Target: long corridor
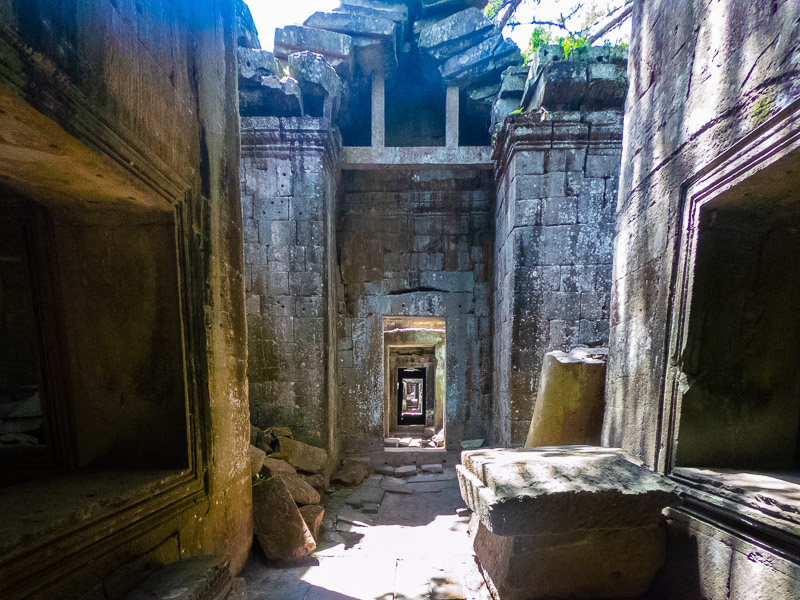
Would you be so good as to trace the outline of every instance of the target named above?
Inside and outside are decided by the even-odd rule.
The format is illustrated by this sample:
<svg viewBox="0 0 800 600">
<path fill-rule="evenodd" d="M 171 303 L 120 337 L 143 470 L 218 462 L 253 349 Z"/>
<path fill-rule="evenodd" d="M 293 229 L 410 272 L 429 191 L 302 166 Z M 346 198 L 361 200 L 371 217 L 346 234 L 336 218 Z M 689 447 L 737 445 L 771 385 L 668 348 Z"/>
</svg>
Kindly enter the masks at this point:
<svg viewBox="0 0 800 600">
<path fill-rule="evenodd" d="M 338 490 L 326 497 L 326 531 L 322 533 L 318 550 L 302 564 L 289 567 L 269 564 L 255 551 L 243 573 L 247 583 L 248 597 L 252 600 L 402 600 L 454 599 L 487 600 L 491 597 L 476 566 L 468 530 L 469 514 L 461 498 L 454 468 L 447 465 L 441 474 L 422 474 L 402 480 L 377 474 L 370 476 L 358 489 Z M 376 513 L 362 512 L 375 504 L 376 498 L 380 501 Z"/>
</svg>

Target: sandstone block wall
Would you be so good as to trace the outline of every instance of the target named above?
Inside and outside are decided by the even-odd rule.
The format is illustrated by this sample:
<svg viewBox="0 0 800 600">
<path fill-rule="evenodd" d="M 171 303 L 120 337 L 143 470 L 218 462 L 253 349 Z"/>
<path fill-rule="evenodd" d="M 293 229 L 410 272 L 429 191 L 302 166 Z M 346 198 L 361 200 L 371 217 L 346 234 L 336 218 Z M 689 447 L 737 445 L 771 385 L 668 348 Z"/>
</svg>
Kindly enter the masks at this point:
<svg viewBox="0 0 800 600">
<path fill-rule="evenodd" d="M 61 369 L 45 370 L 59 396 L 50 398 L 70 408 L 89 399 L 113 414 L 103 424 L 120 432 L 116 444 L 127 444 L 132 410 L 137 428 L 156 418 L 146 409 L 148 385 L 166 379 L 184 382 L 153 395 L 181 415 L 183 427 L 171 428 L 167 447 L 182 447 L 181 468 L 155 474 L 135 456 L 125 464 L 126 452 L 108 444 L 107 462 L 91 465 L 103 474 L 92 481 L 79 469 L 71 472 L 68 457 L 58 467 L 61 476 L 30 485 L 24 497 L 13 487 L 4 487 L 7 508 L 25 515 L 1 519 L 0 597 L 122 597 L 155 566 L 201 554 L 227 556 L 235 572 L 244 564 L 252 540 L 244 308 L 240 201 L 237 175 L 239 140 L 236 95 L 235 16 L 233 2 L 156 1 L 136 4 L 95 0 L 58 2 L 17 2 L 0 0 L 0 127 L 5 133 L 0 166 L 2 209 L 9 196 L 27 199 L 63 221 L 74 216 L 77 244 L 50 240 L 44 249 L 55 270 L 40 274 L 42 282 L 68 267 L 86 289 L 84 312 L 68 312 L 65 305 L 48 306 L 49 357 L 60 354 L 65 335 L 81 336 L 80 355 L 61 356 Z M 85 433 L 59 421 L 58 432 L 72 448 L 88 440 Z M 136 361 L 126 361 L 125 336 L 135 336 Z M 77 399 L 74 384 L 91 379 L 92 391 Z M 135 260 L 117 250 L 127 239 L 134 239 Z M 136 214 L 159 219 L 157 236 Z M 102 468 L 122 462 L 112 478 Z M 71 372 L 77 365 L 89 365 L 93 372 Z M 164 338 L 168 336 L 169 354 L 165 360 Z"/>
<path fill-rule="evenodd" d="M 489 416 L 491 369 L 491 326 L 490 319 L 492 223 L 489 210 L 491 191 L 488 171 L 446 168 L 417 170 L 345 171 L 342 179 L 343 197 L 339 214 L 338 245 L 342 297 L 338 346 L 342 432 L 346 450 L 381 445 L 384 434 L 384 408 L 382 350 L 383 316 L 425 316 L 445 318 L 447 339 L 445 415 L 448 447 L 458 447 L 459 440 L 485 436 Z"/>
<path fill-rule="evenodd" d="M 795 59 L 800 48 L 799 7 L 791 2 L 723 2 L 655 0 L 635 3 L 630 54 L 629 83 L 615 245 L 604 445 L 623 447 L 649 465 L 667 473 L 672 469 L 669 450 L 675 442 L 670 423 L 672 374 L 688 360 L 681 349 L 670 351 L 675 301 L 684 284 L 678 280 L 678 255 L 687 238 L 683 226 L 691 190 L 711 171 L 748 154 L 755 162 L 736 175 L 743 178 L 792 147 L 770 148 L 769 133 L 787 127 L 795 132 L 800 81 Z M 800 576 L 796 562 L 786 559 L 786 547 L 796 547 L 795 526 L 777 514 L 742 508 L 744 492 L 740 489 L 730 501 L 720 502 L 717 489 L 701 500 L 693 499 L 691 515 L 679 509 L 669 514 L 670 540 L 667 568 L 654 587 L 663 598 L 778 598 L 798 596 Z M 772 539 L 765 525 L 776 526 L 781 542 L 763 544 L 763 538 Z M 739 339 L 732 335 L 726 352 L 738 352 Z M 748 151 L 748 145 L 765 140 L 759 152 Z M 775 182 L 750 191 L 755 198 Z M 737 514 L 747 509 L 749 527 Z M 685 378 L 684 388 L 691 387 L 692 378 Z M 719 403 L 718 411 L 727 411 L 729 406 Z M 715 439 L 711 428 L 706 439 Z M 738 255 L 727 260 L 742 261 Z"/>
<path fill-rule="evenodd" d="M 242 186 L 246 295 L 248 320 L 250 407 L 252 424 L 264 428 L 278 424 L 292 428 L 296 438 L 326 449 L 333 440 L 335 402 L 329 377 L 336 377 L 331 364 L 332 327 L 335 323 L 335 286 L 331 286 L 334 236 L 333 228 L 339 172 L 337 140 L 328 120 L 313 118 L 244 117 L 242 121 L 242 160 L 240 169 Z"/>
<path fill-rule="evenodd" d="M 554 350 L 570 350 L 577 345 L 603 345 L 607 344 L 614 210 L 617 193 L 621 146 L 622 114 L 618 111 L 553 113 L 543 122 L 537 113 L 507 120 L 494 154 L 498 160 L 497 195 L 494 217 L 496 223 L 493 313 L 494 323 L 493 362 L 494 411 L 492 420 L 497 444 L 523 445 L 530 424 L 544 353 Z"/>
</svg>

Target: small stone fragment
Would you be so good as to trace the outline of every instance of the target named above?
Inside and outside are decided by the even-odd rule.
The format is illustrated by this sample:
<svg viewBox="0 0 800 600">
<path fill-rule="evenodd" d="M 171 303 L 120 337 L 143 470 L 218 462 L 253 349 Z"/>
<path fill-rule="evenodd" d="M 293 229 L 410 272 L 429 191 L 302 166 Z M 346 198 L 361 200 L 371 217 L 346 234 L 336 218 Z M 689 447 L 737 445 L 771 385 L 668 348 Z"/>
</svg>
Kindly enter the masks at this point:
<svg viewBox="0 0 800 600">
<path fill-rule="evenodd" d="M 437 577 L 430 580 L 431 600 L 464 600 L 467 598 L 461 585 L 451 577 Z"/>
<path fill-rule="evenodd" d="M 394 477 L 409 477 L 413 476 L 417 474 L 417 469 L 416 465 L 407 465 L 405 466 L 397 467 L 394 472 Z"/>
<path fill-rule="evenodd" d="M 323 507 L 318 505 L 307 505 L 299 508 L 299 511 L 303 518 L 307 526 L 311 532 L 315 542 L 318 542 L 320 528 L 323 521 L 325 511 Z"/>
<path fill-rule="evenodd" d="M 264 462 L 266 458 L 266 453 L 262 450 L 250 444 L 250 458 L 251 476 L 257 475 L 261 470 L 263 466 Z"/>
<path fill-rule="evenodd" d="M 377 514 L 379 510 L 380 506 L 379 504 L 373 502 L 369 502 L 362 505 L 361 511 L 367 514 Z"/>
<path fill-rule="evenodd" d="M 254 533 L 267 559 L 291 562 L 309 555 L 316 547 L 313 536 L 297 507 L 286 485 L 281 477 L 273 477 L 253 487 L 253 501 Z"/>
<path fill-rule="evenodd" d="M 432 474 L 436 474 L 443 473 L 443 468 L 442 464 L 438 463 L 429 464 L 421 465 L 420 469 L 424 473 Z"/>
<path fill-rule="evenodd" d="M 278 448 L 283 459 L 298 470 L 310 473 L 319 473 L 323 472 L 327 464 L 328 456 L 325 450 L 292 439 L 287 437 L 278 437 Z"/>
<path fill-rule="evenodd" d="M 276 476 L 282 479 L 297 505 L 310 505 L 319 504 L 320 500 L 320 494 L 300 476 L 296 474 L 282 474 Z"/>
</svg>

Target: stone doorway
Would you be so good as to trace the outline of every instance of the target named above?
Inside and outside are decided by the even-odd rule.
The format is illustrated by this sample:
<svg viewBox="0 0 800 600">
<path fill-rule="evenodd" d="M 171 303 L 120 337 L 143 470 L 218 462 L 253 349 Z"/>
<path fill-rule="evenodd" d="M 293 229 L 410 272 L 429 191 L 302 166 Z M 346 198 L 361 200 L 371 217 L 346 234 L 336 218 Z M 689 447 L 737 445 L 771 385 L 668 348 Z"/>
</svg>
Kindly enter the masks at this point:
<svg viewBox="0 0 800 600">
<path fill-rule="evenodd" d="M 446 367 L 446 328 L 444 319 L 429 317 L 385 317 L 384 322 L 384 354 L 385 434 L 384 445 L 388 448 L 431 448 L 444 447 L 445 429 Z"/>
<path fill-rule="evenodd" d="M 397 370 L 398 384 L 398 415 L 397 426 L 425 424 L 426 394 L 427 390 L 425 384 L 426 368 L 406 368 Z"/>
</svg>

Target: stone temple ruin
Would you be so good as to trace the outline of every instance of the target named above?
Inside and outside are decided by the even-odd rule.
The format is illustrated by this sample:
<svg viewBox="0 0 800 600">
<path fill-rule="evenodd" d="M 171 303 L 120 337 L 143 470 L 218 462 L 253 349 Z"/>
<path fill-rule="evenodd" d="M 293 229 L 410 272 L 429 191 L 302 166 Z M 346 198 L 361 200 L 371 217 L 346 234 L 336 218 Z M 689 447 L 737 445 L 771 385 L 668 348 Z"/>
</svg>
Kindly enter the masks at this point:
<svg viewBox="0 0 800 600">
<path fill-rule="evenodd" d="M 470 523 L 462 543 L 476 560 L 483 593 L 498 600 L 593 598 L 782 600 L 800 597 L 800 384 L 792 351 L 799 336 L 798 216 L 800 7 L 786 0 L 634 0 L 631 46 L 540 47 L 528 61 L 484 14 L 485 0 L 342 0 L 340 6 L 276 31 L 274 51 L 261 50 L 249 10 L 242 1 L 0 0 L 0 598 L 171 598 L 227 600 L 264 598 L 251 565 L 304 560 L 339 526 L 378 517 L 388 495 L 410 504 L 414 485 L 458 485 Z M 444 578 L 419 597 L 479 598 Z"/>
</svg>

